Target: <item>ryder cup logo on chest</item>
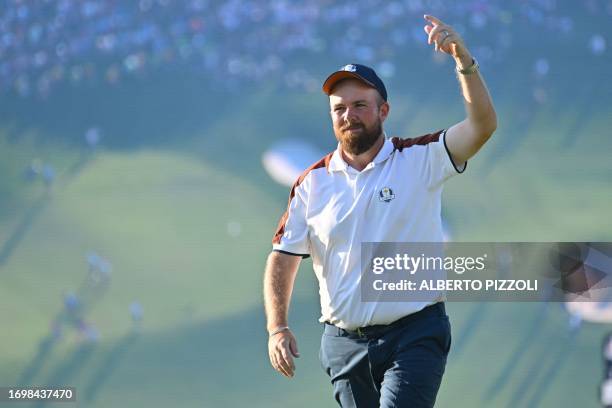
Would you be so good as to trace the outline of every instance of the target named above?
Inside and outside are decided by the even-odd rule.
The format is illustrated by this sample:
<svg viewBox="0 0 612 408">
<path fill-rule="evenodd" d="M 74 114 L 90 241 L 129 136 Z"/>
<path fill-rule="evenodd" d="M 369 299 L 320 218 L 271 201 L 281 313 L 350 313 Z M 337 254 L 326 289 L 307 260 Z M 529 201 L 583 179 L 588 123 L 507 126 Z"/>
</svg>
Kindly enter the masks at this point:
<svg viewBox="0 0 612 408">
<path fill-rule="evenodd" d="M 379 192 L 379 200 L 383 202 L 389 202 L 395 198 L 395 196 L 392 189 L 388 187 L 383 187 Z"/>
</svg>

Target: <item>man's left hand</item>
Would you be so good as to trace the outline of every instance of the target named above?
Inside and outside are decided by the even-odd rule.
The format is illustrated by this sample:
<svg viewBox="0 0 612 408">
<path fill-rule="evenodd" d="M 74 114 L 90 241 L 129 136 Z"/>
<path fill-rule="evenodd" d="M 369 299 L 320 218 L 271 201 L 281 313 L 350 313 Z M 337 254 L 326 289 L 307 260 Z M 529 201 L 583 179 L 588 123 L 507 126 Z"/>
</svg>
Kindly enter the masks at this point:
<svg viewBox="0 0 612 408">
<path fill-rule="evenodd" d="M 450 55 L 454 57 L 460 69 L 470 66 L 472 63 L 472 58 L 462 38 L 453 28 L 434 16 L 428 15 L 424 15 L 425 20 L 429 23 L 423 27 L 428 36 L 428 44 L 434 43 L 435 47 L 435 51 L 439 51 Z"/>
</svg>

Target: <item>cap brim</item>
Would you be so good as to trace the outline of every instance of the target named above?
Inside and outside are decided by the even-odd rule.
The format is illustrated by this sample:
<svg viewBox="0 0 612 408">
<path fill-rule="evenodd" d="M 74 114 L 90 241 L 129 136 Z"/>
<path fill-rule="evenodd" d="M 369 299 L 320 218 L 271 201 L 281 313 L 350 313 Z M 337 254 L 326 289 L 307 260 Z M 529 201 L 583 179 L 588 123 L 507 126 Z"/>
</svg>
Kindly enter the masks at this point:
<svg viewBox="0 0 612 408">
<path fill-rule="evenodd" d="M 375 85 L 365 79 L 361 76 L 353 72 L 347 71 L 337 71 L 329 76 L 323 83 L 322 89 L 325 94 L 330 95 L 331 91 L 336 83 L 343 79 L 352 78 L 357 79 L 361 81 L 374 88 L 376 88 Z"/>
</svg>

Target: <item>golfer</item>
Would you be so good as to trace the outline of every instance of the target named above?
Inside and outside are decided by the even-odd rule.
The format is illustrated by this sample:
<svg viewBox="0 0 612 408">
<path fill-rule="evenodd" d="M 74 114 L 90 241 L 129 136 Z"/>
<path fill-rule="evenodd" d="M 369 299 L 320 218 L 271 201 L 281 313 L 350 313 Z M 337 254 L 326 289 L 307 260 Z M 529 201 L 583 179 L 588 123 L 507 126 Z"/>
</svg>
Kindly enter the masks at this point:
<svg viewBox="0 0 612 408">
<path fill-rule="evenodd" d="M 436 17 L 425 15 L 428 42 L 438 51 L 453 56 L 466 110 L 466 119 L 446 129 L 409 139 L 387 139 L 382 126 L 390 111 L 385 85 L 372 68 L 357 64 L 350 64 L 331 74 L 323 84 L 323 90 L 329 97 L 331 119 L 338 145 L 337 149 L 307 169 L 297 180 L 291 190 L 287 209 L 273 238 L 273 251 L 268 257 L 264 279 L 264 299 L 269 337 L 268 347 L 270 361 L 275 370 L 288 377 L 293 377 L 295 369 L 294 358 L 299 356 L 297 342 L 288 324 L 288 310 L 295 277 L 302 258 L 311 256 L 319 287 L 323 333 L 320 352 L 321 364 L 331 380 L 335 400 L 343 407 L 433 407 L 441 383 L 451 342 L 450 325 L 445 311 L 443 294 L 426 301 L 386 302 L 361 302 L 360 282 L 363 271 L 360 256 L 361 242 L 442 242 L 441 207 L 442 186 L 447 179 L 465 170 L 467 162 L 491 136 L 497 125 L 496 113 L 477 63 L 456 31 Z"/>
</svg>

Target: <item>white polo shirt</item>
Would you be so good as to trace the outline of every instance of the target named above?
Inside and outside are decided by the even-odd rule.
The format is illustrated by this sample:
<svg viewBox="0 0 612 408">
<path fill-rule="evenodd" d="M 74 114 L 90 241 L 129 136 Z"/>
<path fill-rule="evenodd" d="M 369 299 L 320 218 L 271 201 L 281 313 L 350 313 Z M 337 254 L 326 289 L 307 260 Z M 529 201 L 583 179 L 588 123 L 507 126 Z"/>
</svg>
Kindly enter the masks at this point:
<svg viewBox="0 0 612 408">
<path fill-rule="evenodd" d="M 329 322 L 346 330 L 377 324 L 387 324 L 443 299 L 443 293 L 428 301 L 410 302 L 362 302 L 360 286 L 362 271 L 360 251 L 362 242 L 442 242 L 441 199 L 443 182 L 453 175 L 464 171 L 466 165 L 459 169 L 453 163 L 445 143 L 445 130 L 410 139 L 386 139 L 383 146 L 373 161 L 360 172 L 350 166 L 341 158 L 340 147 L 307 169 L 296 181 L 291 191 L 287 210 L 281 219 L 273 241 L 273 250 L 303 256 L 312 256 L 314 271 L 318 280 L 321 306 L 321 322 Z"/>
</svg>

